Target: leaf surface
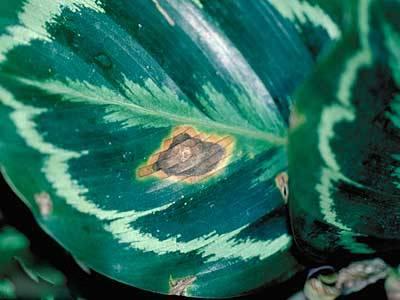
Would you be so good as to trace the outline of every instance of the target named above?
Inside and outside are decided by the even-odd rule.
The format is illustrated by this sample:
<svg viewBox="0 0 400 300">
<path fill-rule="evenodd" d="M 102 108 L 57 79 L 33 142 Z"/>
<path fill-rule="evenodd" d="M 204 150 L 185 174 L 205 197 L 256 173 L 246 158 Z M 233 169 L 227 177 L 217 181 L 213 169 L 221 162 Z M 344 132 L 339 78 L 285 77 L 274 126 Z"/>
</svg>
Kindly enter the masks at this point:
<svg viewBox="0 0 400 300">
<path fill-rule="evenodd" d="M 368 254 L 386 250 L 393 250 L 399 247 L 399 171 L 399 89 L 400 85 L 399 66 L 399 50 L 400 41 L 398 17 L 400 7 L 397 1 L 359 1 L 353 3 L 349 10 L 351 17 L 344 26 L 342 39 L 317 67 L 310 78 L 299 91 L 296 98 L 297 102 L 289 142 L 289 172 L 291 196 L 289 203 L 293 227 L 297 243 L 310 253 L 318 257 L 337 255 L 338 251 L 355 254 Z"/>
<path fill-rule="evenodd" d="M 338 37 L 339 32 L 333 19 L 314 3 L 294 1 L 304 8 L 300 16 L 288 14 L 287 9 L 275 1 L 160 1 L 28 0 L 2 4 L 0 34 L 0 161 L 4 175 L 20 196 L 31 208 L 41 226 L 78 259 L 95 270 L 120 281 L 148 290 L 205 297 L 228 297 L 248 291 L 267 283 L 285 279 L 301 268 L 289 251 L 292 242 L 287 227 L 284 202 L 274 178 L 287 168 L 286 143 L 288 118 L 294 90 L 309 72 L 322 48 Z M 319 46 L 310 51 L 311 35 L 304 35 L 306 28 L 315 28 Z M 330 22 L 312 21 L 322 16 Z"/>
</svg>

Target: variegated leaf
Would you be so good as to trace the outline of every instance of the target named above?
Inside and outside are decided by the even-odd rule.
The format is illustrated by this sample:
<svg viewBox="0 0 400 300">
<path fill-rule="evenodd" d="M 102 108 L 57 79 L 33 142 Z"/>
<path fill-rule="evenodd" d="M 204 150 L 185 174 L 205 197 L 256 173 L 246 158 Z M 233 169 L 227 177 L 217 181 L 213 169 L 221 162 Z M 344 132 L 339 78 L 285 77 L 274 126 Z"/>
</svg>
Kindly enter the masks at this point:
<svg viewBox="0 0 400 300">
<path fill-rule="evenodd" d="M 289 140 L 290 211 L 296 240 L 310 254 L 321 257 L 336 255 L 332 258 L 338 258 L 338 251 L 356 254 L 367 254 L 399 248 L 400 210 L 399 170 L 400 136 L 399 110 L 400 90 L 400 35 L 398 19 L 400 8 L 398 1 L 383 1 L 363 0 L 361 1 L 349 1 L 348 23 L 343 24 L 343 38 L 321 62 L 309 80 L 297 94 L 297 105 L 292 120 L 292 129 Z"/>
<path fill-rule="evenodd" d="M 309 72 L 318 54 L 341 34 L 336 19 L 313 1 L 291 1 L 301 11 L 294 10 L 290 2 L 267 1 L 91 0 L 16 0 L 0 2 L 0 160 L 3 174 L 19 195 L 31 208 L 41 226 L 85 265 L 117 280 L 151 291 L 206 297 L 225 297 L 240 294 L 265 284 L 285 279 L 300 267 L 289 251 L 292 242 L 287 228 L 286 211 L 281 194 L 287 181 L 279 180 L 279 189 L 274 178 L 287 169 L 286 132 L 293 91 Z"/>
</svg>

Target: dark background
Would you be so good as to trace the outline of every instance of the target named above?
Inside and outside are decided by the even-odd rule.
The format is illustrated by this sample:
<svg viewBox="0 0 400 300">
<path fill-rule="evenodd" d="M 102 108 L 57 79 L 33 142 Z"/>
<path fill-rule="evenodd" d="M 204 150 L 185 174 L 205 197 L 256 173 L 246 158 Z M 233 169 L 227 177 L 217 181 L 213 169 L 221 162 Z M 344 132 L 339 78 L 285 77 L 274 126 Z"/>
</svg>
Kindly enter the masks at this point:
<svg viewBox="0 0 400 300">
<path fill-rule="evenodd" d="M 73 294 L 73 298 L 81 297 L 88 299 L 101 299 L 106 295 L 114 295 L 118 299 L 122 298 L 139 299 L 182 299 L 182 297 L 176 297 L 159 295 L 134 288 L 117 282 L 99 274 L 91 270 L 90 274 L 87 273 L 76 264 L 74 260 L 62 247 L 43 232 L 36 223 L 28 208 L 18 198 L 8 186 L 0 174 L 0 192 L 1 196 L 0 205 L 0 228 L 6 225 L 12 226 L 27 236 L 31 243 L 31 250 L 35 256 L 47 261 L 66 275 L 68 286 Z M 302 290 L 307 274 L 307 270 L 297 275 L 287 282 L 268 288 L 260 288 L 250 295 L 243 296 L 238 299 L 255 299 L 261 297 L 264 299 L 271 299 L 275 300 L 286 299 L 298 291 Z M 349 299 L 353 300 L 360 299 L 386 299 L 383 287 L 383 282 L 381 281 L 376 284 L 371 286 L 356 294 L 340 299 Z M 232 284 L 240 284 L 233 281 Z"/>
</svg>

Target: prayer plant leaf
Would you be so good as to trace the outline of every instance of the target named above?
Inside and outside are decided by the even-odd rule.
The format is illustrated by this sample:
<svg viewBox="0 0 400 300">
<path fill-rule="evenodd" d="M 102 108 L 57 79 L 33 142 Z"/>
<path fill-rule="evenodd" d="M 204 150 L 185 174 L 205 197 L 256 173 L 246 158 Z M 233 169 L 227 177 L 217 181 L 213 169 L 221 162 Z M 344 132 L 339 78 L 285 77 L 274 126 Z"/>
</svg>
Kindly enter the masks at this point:
<svg viewBox="0 0 400 300">
<path fill-rule="evenodd" d="M 263 285 L 287 278 L 301 267 L 290 254 L 291 238 L 287 229 L 286 210 L 280 190 L 287 191 L 284 174 L 275 184 L 275 177 L 287 169 L 286 143 L 288 118 L 294 90 L 310 71 L 320 52 L 341 35 L 335 19 L 314 1 L 293 1 L 301 11 L 297 12 L 277 1 L 260 1 L 98 0 L 17 0 L 0 2 L 0 162 L 5 178 L 30 208 L 41 226 L 80 261 L 91 268 L 121 282 L 152 291 L 206 297 L 226 297 L 241 294 Z"/>
<path fill-rule="evenodd" d="M 295 238 L 299 246 L 314 256 L 321 257 L 331 256 L 338 257 L 338 251 L 349 254 L 367 254 L 399 248 L 400 210 L 399 170 L 400 166 L 400 88 L 400 24 L 398 20 L 400 6 L 398 1 L 365 1 L 351 1 L 349 23 L 343 27 L 342 40 L 335 45 L 331 52 L 322 59 L 311 76 L 297 94 L 295 112 L 291 120 L 291 132 L 289 138 L 289 163 L 290 193 L 289 205 Z"/>
</svg>

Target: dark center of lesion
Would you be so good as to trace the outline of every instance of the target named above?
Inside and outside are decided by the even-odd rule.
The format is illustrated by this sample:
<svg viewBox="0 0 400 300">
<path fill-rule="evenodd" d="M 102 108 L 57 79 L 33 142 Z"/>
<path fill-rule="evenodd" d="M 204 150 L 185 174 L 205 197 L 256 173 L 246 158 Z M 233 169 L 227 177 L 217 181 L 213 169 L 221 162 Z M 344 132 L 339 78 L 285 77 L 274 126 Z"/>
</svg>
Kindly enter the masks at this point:
<svg viewBox="0 0 400 300">
<path fill-rule="evenodd" d="M 186 133 L 182 133 L 176 136 L 175 136 L 171 144 L 168 149 L 161 153 L 158 159 L 153 166 L 154 171 L 162 170 L 162 171 L 171 176 L 202 176 L 214 170 L 223 158 L 225 153 L 225 149 L 217 143 L 203 141 Z"/>
</svg>

